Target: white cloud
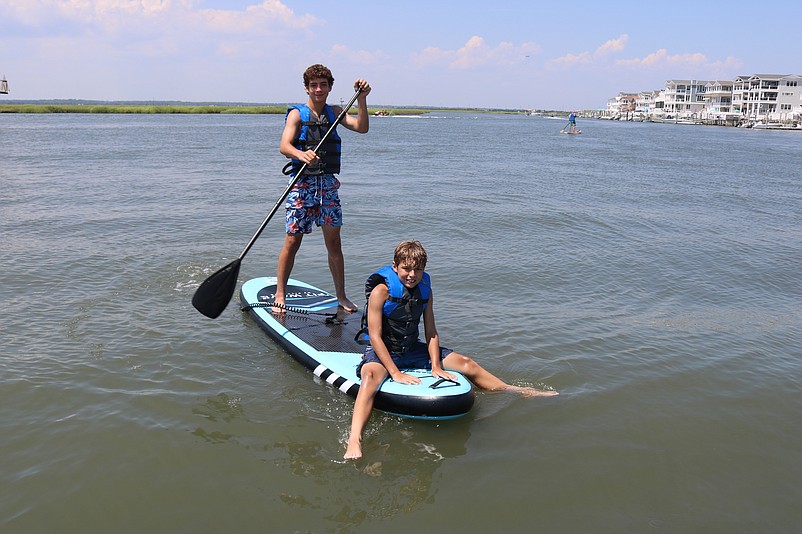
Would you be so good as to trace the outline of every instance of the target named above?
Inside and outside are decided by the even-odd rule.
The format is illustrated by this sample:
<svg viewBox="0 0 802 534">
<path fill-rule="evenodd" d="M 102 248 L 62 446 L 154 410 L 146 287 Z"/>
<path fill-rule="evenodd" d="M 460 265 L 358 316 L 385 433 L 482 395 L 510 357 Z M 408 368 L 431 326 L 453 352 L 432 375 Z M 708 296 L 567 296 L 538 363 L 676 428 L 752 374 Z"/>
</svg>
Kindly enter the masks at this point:
<svg viewBox="0 0 802 534">
<path fill-rule="evenodd" d="M 580 64 L 590 64 L 593 60 L 593 56 L 588 52 L 584 52 L 575 55 L 569 53 L 564 56 L 548 61 L 547 66 L 568 67 Z"/>
<path fill-rule="evenodd" d="M 676 67 L 699 76 L 718 77 L 729 77 L 742 66 L 742 62 L 736 58 L 730 57 L 722 61 L 710 61 L 706 55 L 700 52 L 677 54 L 670 54 L 665 47 L 641 57 L 626 59 L 613 59 L 611 56 L 625 50 L 629 37 L 626 33 L 607 41 L 601 45 L 593 52 L 586 51 L 576 54 L 570 53 L 546 62 L 548 67 L 565 69 L 582 65 L 606 67 L 613 66 L 634 71 L 646 69 L 657 69 L 670 67 L 672 71 L 677 71 Z"/>
<path fill-rule="evenodd" d="M 172 4 L 171 0 L 6 0 L 2 9 L 10 17 L 25 25 L 32 27 L 37 27 L 57 21 L 95 25 L 99 26 L 116 27 L 128 21 L 133 21 L 139 18 L 157 16 L 170 10 Z M 175 5 L 182 5 L 176 1 Z"/>
<path fill-rule="evenodd" d="M 282 28 L 295 30 L 306 29 L 321 23 L 319 19 L 309 14 L 297 16 L 294 11 L 278 0 L 264 0 L 261 4 L 248 6 L 244 11 L 238 11 L 214 9 L 204 9 L 197 12 L 196 16 L 206 30 L 239 34 L 243 32 L 253 34 L 263 33 L 278 28 Z"/>
<path fill-rule="evenodd" d="M 743 67 L 743 62 L 739 59 L 733 56 L 728 56 L 725 60 L 715 61 L 706 65 L 710 70 L 711 76 L 710 74 L 711 79 L 722 78 L 729 78 Z"/>
<path fill-rule="evenodd" d="M 636 58 L 616 61 L 617 65 L 632 67 L 650 67 L 664 65 L 701 65 L 707 63 L 707 57 L 701 53 L 669 54 L 665 48 L 661 49 L 642 58 Z"/>
<path fill-rule="evenodd" d="M 633 70 L 659 69 L 669 67 L 671 72 L 681 72 L 675 67 L 680 67 L 685 76 L 690 76 L 708 79 L 730 79 L 742 68 L 743 62 L 738 58 L 730 56 L 724 60 L 710 61 L 704 53 L 670 54 L 663 48 L 642 58 L 636 58 L 616 61 L 616 65 Z"/>
<path fill-rule="evenodd" d="M 413 63 L 420 66 L 444 65 L 451 69 L 464 70 L 481 67 L 489 64 L 496 65 L 508 65 L 520 62 L 530 55 L 540 52 L 540 46 L 534 43 L 529 42 L 518 44 L 503 41 L 496 46 L 490 46 L 481 36 L 472 36 L 463 46 L 455 50 L 444 50 L 434 47 L 427 47 L 412 56 Z"/>
<path fill-rule="evenodd" d="M 609 40 L 599 47 L 597 49 L 594 55 L 597 57 L 603 57 L 613 53 L 622 51 L 625 47 L 629 37 L 627 34 L 622 34 L 617 38 Z"/>
<path fill-rule="evenodd" d="M 551 67 L 564 68 L 572 67 L 578 65 L 588 65 L 600 62 L 604 62 L 607 57 L 624 49 L 629 38 L 628 34 L 623 34 L 618 37 L 607 41 L 598 47 L 593 53 L 586 51 L 576 54 L 569 53 L 563 56 L 547 61 L 546 65 Z"/>
<path fill-rule="evenodd" d="M 420 66 L 426 66 L 433 65 L 450 61 L 454 53 L 445 51 L 435 47 L 427 47 L 413 55 L 413 62 Z"/>
<path fill-rule="evenodd" d="M 174 32 L 180 29 L 199 32 L 227 33 L 242 36 L 262 35 L 270 32 L 283 31 L 296 31 L 323 24 L 321 20 L 310 14 L 299 15 L 279 0 L 265 0 L 260 3 L 247 6 L 244 10 L 210 9 L 198 8 L 193 0 L 4 0 L 0 8 L 0 13 L 32 29 L 47 27 L 49 32 L 60 29 L 59 33 L 69 33 L 72 28 L 81 28 L 83 34 L 135 34 L 148 29 L 163 31 L 168 29 Z"/>
<path fill-rule="evenodd" d="M 336 44 L 332 46 L 331 51 L 334 56 L 344 57 L 353 63 L 362 65 L 371 64 L 379 64 L 391 61 L 388 55 L 381 51 L 353 50 L 347 46 L 342 44 Z"/>
</svg>

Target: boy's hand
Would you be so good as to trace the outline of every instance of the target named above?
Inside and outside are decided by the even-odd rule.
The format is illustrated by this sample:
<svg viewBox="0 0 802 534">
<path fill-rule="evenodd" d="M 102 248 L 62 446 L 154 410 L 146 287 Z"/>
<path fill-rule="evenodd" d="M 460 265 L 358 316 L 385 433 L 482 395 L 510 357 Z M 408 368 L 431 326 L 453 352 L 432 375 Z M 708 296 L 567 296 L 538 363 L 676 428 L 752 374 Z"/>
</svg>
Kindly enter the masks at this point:
<svg viewBox="0 0 802 534">
<path fill-rule="evenodd" d="M 298 158 L 302 163 L 311 164 L 318 160 L 319 156 L 312 149 L 306 151 L 301 153 L 301 154 Z"/>
<path fill-rule="evenodd" d="M 418 384 L 421 382 L 418 378 L 411 375 L 406 374 L 399 371 L 395 374 L 391 376 L 392 380 L 396 382 L 406 384 L 413 385 Z"/>
<path fill-rule="evenodd" d="M 354 91 L 361 89 L 361 93 L 360 96 L 366 96 L 370 93 L 371 89 L 370 85 L 366 80 L 362 79 L 357 79 L 354 84 Z"/>
<path fill-rule="evenodd" d="M 436 378 L 440 378 L 445 379 L 449 381 L 456 382 L 456 377 L 452 374 L 441 369 L 437 370 L 432 370 L 432 375 Z"/>
</svg>

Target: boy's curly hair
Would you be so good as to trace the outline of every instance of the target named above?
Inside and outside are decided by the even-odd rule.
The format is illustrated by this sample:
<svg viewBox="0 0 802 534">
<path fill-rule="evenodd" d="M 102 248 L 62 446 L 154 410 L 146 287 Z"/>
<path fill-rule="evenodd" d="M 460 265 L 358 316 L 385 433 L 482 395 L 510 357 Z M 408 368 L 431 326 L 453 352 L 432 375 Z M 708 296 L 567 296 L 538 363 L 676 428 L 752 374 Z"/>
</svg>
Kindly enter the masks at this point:
<svg viewBox="0 0 802 534">
<path fill-rule="evenodd" d="M 334 78 L 329 68 L 326 67 L 320 64 L 314 64 L 306 69 L 303 75 L 304 86 L 308 87 L 311 80 L 323 78 L 327 79 L 330 87 L 332 87 L 334 82 Z"/>
</svg>

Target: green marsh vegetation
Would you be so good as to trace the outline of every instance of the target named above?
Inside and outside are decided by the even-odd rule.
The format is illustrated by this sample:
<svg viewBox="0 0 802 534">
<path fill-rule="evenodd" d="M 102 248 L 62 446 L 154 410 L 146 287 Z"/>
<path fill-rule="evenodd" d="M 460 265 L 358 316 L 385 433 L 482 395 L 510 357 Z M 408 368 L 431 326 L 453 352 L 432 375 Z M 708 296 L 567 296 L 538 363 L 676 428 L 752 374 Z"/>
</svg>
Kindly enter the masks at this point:
<svg viewBox="0 0 802 534">
<path fill-rule="evenodd" d="M 0 103 L 0 113 L 20 113 L 24 114 L 51 113 L 88 113 L 111 114 L 282 114 L 286 113 L 287 105 L 193 104 L 112 104 L 100 103 L 96 104 L 68 103 Z M 493 113 L 521 113 L 513 110 L 415 108 L 388 107 L 384 108 L 367 108 L 370 115 L 392 116 L 407 115 L 421 115 L 434 112 L 466 112 Z M 351 108 L 350 113 L 356 113 L 356 108 Z"/>
<path fill-rule="evenodd" d="M 155 105 L 145 104 L 139 105 L 89 104 L 0 104 L 0 113 L 90 113 L 113 114 L 250 114 L 282 114 L 286 112 L 286 106 L 197 105 Z"/>
</svg>

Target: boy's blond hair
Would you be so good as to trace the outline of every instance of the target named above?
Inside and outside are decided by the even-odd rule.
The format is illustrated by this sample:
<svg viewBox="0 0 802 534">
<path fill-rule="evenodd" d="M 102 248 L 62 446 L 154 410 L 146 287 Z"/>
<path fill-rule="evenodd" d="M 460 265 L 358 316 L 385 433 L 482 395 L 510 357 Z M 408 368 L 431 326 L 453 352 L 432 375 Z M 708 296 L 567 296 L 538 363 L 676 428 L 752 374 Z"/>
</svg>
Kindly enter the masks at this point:
<svg viewBox="0 0 802 534">
<path fill-rule="evenodd" d="M 394 253 L 393 263 L 397 266 L 403 265 L 417 269 L 425 269 L 427 261 L 427 255 L 425 250 L 419 241 L 404 241 L 397 246 Z"/>
</svg>

